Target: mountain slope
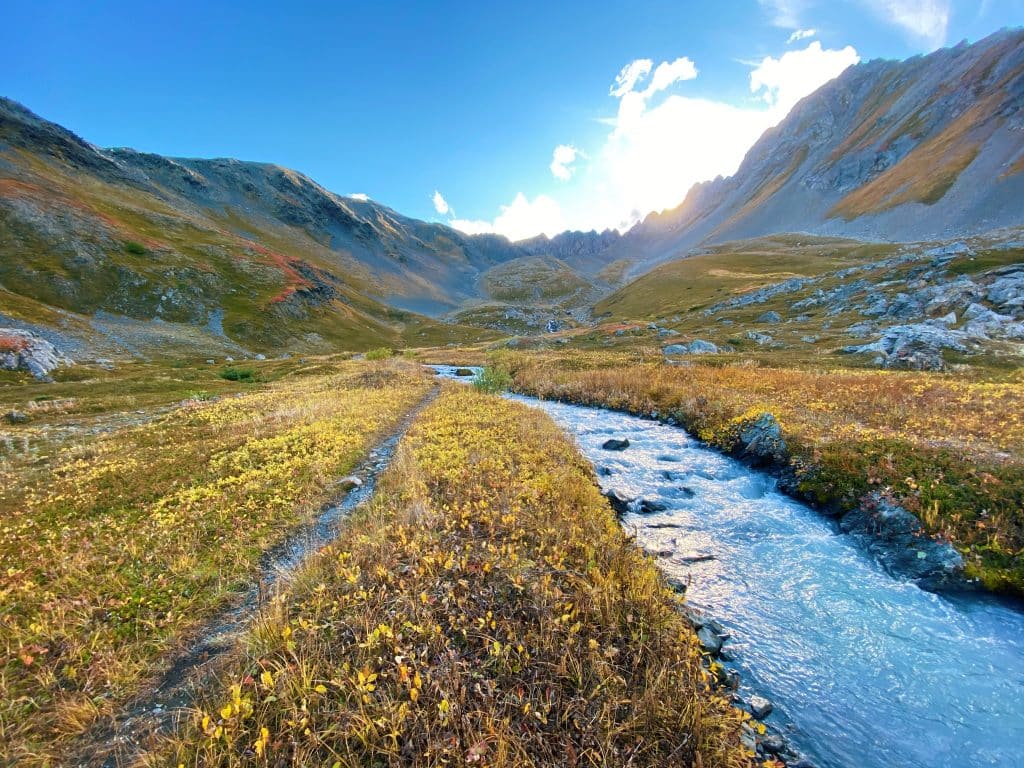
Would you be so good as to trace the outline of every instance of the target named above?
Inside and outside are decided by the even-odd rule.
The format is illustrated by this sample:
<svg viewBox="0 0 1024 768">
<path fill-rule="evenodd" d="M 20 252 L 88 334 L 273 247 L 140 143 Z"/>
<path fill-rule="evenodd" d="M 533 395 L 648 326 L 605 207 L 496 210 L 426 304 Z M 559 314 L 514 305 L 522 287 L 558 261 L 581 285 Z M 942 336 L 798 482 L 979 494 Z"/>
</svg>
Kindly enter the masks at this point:
<svg viewBox="0 0 1024 768">
<path fill-rule="evenodd" d="M 521 258 L 575 253 L 592 260 L 598 244 L 619 238 L 617 233 L 567 233 L 553 240 L 539 239 L 522 248 L 497 235 L 468 236 L 444 226 L 410 219 L 372 201 L 337 196 L 300 173 L 274 165 L 223 159 L 173 159 L 126 149 L 102 150 L 7 99 L 0 104 L 0 321 L 50 333 L 65 348 L 87 347 L 104 353 L 175 347 L 220 351 L 343 348 L 358 349 L 380 344 L 433 343 L 479 337 L 479 331 L 433 322 L 410 312 L 436 315 L 461 308 L 467 301 L 491 298 L 484 275 L 494 267 Z"/>
<path fill-rule="evenodd" d="M 765 133 L 749 152 L 735 175 L 696 185 L 679 207 L 648 217 L 610 250 L 626 257 L 638 255 L 642 266 L 664 260 L 699 245 L 785 232 L 801 232 L 895 242 L 956 237 L 1024 223 L 1024 30 L 1001 31 L 973 45 L 965 44 L 901 62 L 878 60 L 856 65 L 800 102 L 778 126 Z"/>
</svg>

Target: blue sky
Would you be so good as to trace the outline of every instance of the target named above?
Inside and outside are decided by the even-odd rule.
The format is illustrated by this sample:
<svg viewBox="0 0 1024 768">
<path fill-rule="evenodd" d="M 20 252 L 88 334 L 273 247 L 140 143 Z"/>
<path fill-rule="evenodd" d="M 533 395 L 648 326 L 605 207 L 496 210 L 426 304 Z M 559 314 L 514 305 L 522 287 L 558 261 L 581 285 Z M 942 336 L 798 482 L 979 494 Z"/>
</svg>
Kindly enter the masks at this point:
<svg viewBox="0 0 1024 768">
<path fill-rule="evenodd" d="M 516 237 L 568 227 L 628 226 L 639 214 L 679 203 L 694 180 L 732 171 L 752 141 L 797 99 L 858 59 L 906 57 L 959 41 L 979 39 L 1003 26 L 1024 24 L 1024 0 L 720 0 L 713 2 L 550 3 L 296 3 L 286 12 L 281 4 L 252 0 L 246 3 L 10 2 L 4 12 L 5 41 L 0 50 L 0 91 L 101 146 L 127 146 L 174 156 L 229 156 L 293 166 L 339 194 L 364 193 L 410 216 L 455 223 L 468 231 L 497 230 Z"/>
</svg>

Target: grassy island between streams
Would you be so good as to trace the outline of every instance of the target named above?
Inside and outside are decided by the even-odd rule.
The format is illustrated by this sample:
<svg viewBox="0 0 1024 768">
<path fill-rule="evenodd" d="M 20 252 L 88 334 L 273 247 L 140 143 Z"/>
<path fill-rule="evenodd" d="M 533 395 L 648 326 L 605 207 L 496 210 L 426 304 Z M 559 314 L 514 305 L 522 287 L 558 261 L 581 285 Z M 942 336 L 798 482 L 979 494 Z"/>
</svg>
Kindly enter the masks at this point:
<svg viewBox="0 0 1024 768">
<path fill-rule="evenodd" d="M 745 766 L 750 760 L 737 738 L 744 716 L 715 691 L 694 635 L 653 563 L 626 538 L 578 451 L 541 412 L 451 384 L 406 435 L 373 503 L 350 519 L 337 542 L 321 551 L 273 604 L 248 638 L 246 656 L 201 707 L 184 732 L 153 763 L 189 766 L 284 765 L 349 766 L 388 765 Z"/>
</svg>

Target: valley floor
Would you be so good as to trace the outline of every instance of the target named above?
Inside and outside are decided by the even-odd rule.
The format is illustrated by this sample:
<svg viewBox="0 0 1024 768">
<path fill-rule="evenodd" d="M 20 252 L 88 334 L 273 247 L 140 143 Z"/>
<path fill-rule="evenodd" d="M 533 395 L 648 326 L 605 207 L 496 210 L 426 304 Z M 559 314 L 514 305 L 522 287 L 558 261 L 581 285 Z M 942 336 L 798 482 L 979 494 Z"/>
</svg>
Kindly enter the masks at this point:
<svg viewBox="0 0 1024 768">
<path fill-rule="evenodd" d="M 547 418 L 521 406 L 450 385 L 405 436 L 375 498 L 342 527 L 339 538 L 287 579 L 211 681 L 205 680 L 170 741 L 143 739 L 120 758 L 158 764 L 554 764 L 742 766 L 750 760 L 738 738 L 745 716 L 718 693 L 696 637 L 652 563 L 626 539 L 579 453 Z M 251 586 L 268 552 L 343 492 L 336 484 L 437 385 L 419 365 L 403 361 L 350 362 L 323 360 L 255 364 L 246 376 L 206 369 L 130 366 L 122 373 L 48 385 L 10 385 L 0 394 L 5 409 L 26 415 L 3 433 L 0 494 L 0 596 L 0 754 L 20 765 L 60 765 L 73 757 L 103 760 L 90 736 L 117 722 L 163 676 L 177 653 Z"/>
</svg>

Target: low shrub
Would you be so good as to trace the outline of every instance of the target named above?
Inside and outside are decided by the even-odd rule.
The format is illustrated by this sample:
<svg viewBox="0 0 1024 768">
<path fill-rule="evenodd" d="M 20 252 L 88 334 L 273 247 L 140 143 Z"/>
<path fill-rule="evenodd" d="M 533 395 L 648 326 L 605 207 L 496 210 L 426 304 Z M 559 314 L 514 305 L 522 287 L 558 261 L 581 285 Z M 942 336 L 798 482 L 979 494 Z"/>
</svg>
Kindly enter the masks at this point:
<svg viewBox="0 0 1024 768">
<path fill-rule="evenodd" d="M 493 366 L 487 366 L 474 381 L 473 383 L 478 391 L 488 393 L 497 393 L 505 391 L 511 387 L 513 380 L 510 374 L 501 368 Z"/>
<path fill-rule="evenodd" d="M 243 367 L 228 367 L 223 369 L 220 373 L 221 378 L 229 381 L 250 383 L 258 381 L 256 372 L 253 368 Z"/>
</svg>

